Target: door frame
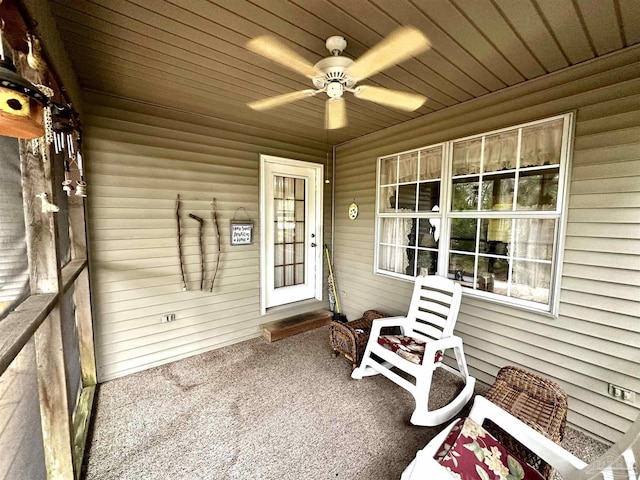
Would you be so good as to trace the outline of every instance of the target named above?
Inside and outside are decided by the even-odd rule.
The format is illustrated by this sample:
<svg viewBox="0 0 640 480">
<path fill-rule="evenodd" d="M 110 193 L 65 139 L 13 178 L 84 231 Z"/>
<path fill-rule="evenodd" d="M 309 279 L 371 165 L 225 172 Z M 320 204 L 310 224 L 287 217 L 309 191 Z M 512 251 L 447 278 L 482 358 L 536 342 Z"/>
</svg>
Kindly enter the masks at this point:
<svg viewBox="0 0 640 480">
<path fill-rule="evenodd" d="M 323 202 L 324 168 L 322 164 L 268 155 L 260 153 L 260 196 L 259 200 L 260 216 L 260 314 L 265 315 L 268 308 L 277 308 L 281 306 L 267 307 L 265 291 L 267 284 L 267 247 L 266 239 L 267 235 L 266 214 L 266 201 L 271 199 L 266 199 L 266 164 L 272 164 L 307 168 L 313 170 L 315 175 L 315 227 L 316 235 L 315 262 L 316 266 L 314 295 L 315 300 L 322 301 L 323 289 L 323 252 L 324 248 L 323 237 Z M 295 305 L 300 301 L 280 306 Z M 309 191 L 309 195 L 314 194 Z"/>
</svg>

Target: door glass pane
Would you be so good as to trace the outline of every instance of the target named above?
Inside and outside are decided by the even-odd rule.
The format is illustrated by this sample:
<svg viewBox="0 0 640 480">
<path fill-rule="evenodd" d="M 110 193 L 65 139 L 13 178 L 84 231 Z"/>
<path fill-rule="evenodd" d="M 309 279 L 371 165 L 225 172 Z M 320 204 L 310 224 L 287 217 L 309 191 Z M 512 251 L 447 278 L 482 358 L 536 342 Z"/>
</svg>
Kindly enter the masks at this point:
<svg viewBox="0 0 640 480">
<path fill-rule="evenodd" d="M 304 283 L 305 237 L 305 224 L 304 220 L 305 204 L 305 184 L 306 180 L 292 177 L 274 176 L 274 216 L 275 220 L 274 249 L 274 288 L 285 287 Z M 284 199 L 276 198 L 279 193 Z"/>
</svg>

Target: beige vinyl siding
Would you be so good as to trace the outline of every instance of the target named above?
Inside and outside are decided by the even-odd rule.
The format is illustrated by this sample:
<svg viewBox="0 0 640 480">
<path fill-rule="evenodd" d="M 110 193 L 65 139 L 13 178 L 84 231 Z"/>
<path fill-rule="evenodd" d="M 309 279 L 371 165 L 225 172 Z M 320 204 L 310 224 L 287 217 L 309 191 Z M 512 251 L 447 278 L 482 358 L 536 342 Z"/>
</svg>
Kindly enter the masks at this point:
<svg viewBox="0 0 640 480">
<path fill-rule="evenodd" d="M 85 147 L 90 195 L 88 199 L 93 301 L 98 372 L 102 381 L 257 336 L 260 324 L 327 305 L 316 301 L 276 309 L 265 316 L 260 316 L 260 290 L 259 157 L 261 153 L 325 164 L 328 146 L 304 141 L 290 134 L 277 135 L 269 131 L 88 92 L 85 98 Z M 199 291 L 200 262 L 198 240 L 198 223 L 187 216 L 192 213 L 205 219 L 204 237 L 207 278 L 211 278 L 215 262 L 215 238 L 212 223 L 211 198 L 216 196 L 222 253 L 213 293 Z M 245 220 L 246 216 L 243 207 L 254 222 L 254 244 L 247 246 L 229 246 L 229 221 L 234 218 Z M 175 201 L 177 193 L 181 194 L 182 246 L 189 291 L 182 292 L 176 239 Z M 325 188 L 324 222 L 325 240 L 330 241 L 330 188 Z M 176 322 L 161 323 L 161 315 L 176 313 Z"/>
<path fill-rule="evenodd" d="M 337 150 L 335 268 L 343 306 L 349 318 L 355 318 L 367 309 L 377 309 L 393 314 L 407 312 L 412 283 L 374 274 L 375 178 L 377 157 L 576 110 L 575 142 L 571 170 L 558 319 L 464 296 L 456 331 L 464 338 L 466 353 L 473 375 L 489 385 L 500 367 L 510 364 L 519 365 L 559 382 L 569 395 L 569 423 L 607 441 L 615 441 L 640 411 L 640 166 L 640 48 L 635 47 L 473 100 L 341 145 Z M 635 405 L 619 401 L 606 394 L 610 382 L 638 393 Z M 354 198 L 361 210 L 357 221 L 348 221 L 345 211 Z"/>
</svg>

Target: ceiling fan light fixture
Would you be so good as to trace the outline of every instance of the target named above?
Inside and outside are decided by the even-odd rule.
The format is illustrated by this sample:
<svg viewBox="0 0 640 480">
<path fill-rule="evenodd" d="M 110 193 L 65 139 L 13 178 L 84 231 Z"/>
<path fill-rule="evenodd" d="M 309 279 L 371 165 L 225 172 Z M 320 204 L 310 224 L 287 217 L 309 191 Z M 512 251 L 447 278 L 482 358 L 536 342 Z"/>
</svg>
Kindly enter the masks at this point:
<svg viewBox="0 0 640 480">
<path fill-rule="evenodd" d="M 331 98 L 337 98 L 342 97 L 344 92 L 344 88 L 343 84 L 338 81 L 332 81 L 327 85 L 326 90 L 326 94 Z"/>
</svg>

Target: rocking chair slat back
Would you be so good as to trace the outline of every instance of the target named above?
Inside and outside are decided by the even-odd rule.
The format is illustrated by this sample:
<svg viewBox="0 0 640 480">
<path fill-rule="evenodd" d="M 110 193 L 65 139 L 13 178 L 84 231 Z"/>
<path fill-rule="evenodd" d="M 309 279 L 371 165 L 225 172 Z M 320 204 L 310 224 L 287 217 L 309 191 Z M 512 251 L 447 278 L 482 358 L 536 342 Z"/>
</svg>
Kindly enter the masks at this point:
<svg viewBox="0 0 640 480">
<path fill-rule="evenodd" d="M 425 335 L 433 340 L 452 335 L 460 303 L 459 296 L 454 294 L 455 290 L 460 288 L 458 284 L 453 284 L 445 278 L 431 277 L 428 286 L 422 283 L 419 276 L 416 281 L 408 317 L 414 321 L 414 327 L 417 333 Z"/>
<path fill-rule="evenodd" d="M 415 306 L 417 307 L 416 317 L 419 318 L 424 314 L 434 317 L 435 323 L 445 324 L 449 315 L 450 307 L 450 298 L 449 300 L 449 304 L 445 304 L 431 299 L 422 298 L 417 301 Z"/>
<path fill-rule="evenodd" d="M 442 338 L 442 330 L 429 325 L 417 322 L 412 325 L 412 336 L 422 341 L 427 342 L 434 340 L 438 340 Z"/>
</svg>

